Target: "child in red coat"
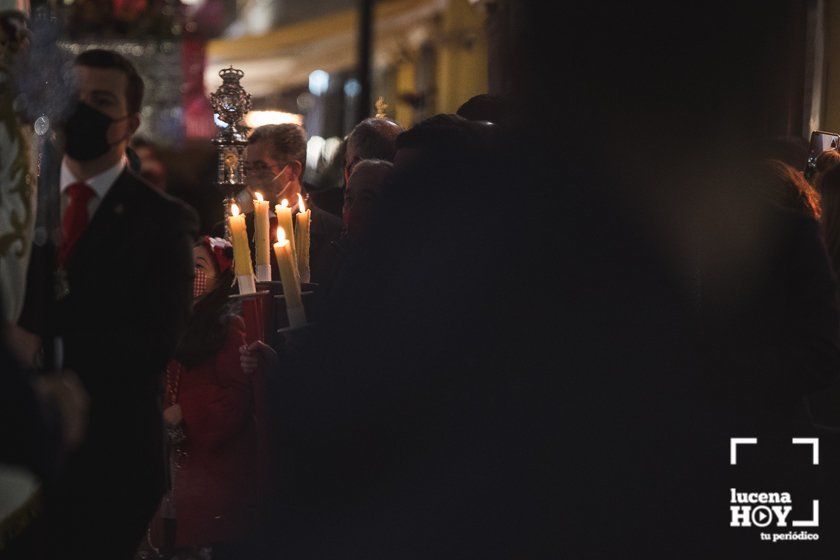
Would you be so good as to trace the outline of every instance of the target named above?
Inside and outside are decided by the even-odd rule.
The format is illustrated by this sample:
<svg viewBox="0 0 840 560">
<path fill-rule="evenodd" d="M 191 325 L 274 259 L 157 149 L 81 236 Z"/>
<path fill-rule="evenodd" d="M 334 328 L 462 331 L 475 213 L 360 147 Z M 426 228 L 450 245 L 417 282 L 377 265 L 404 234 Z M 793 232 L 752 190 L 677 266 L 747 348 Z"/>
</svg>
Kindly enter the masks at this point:
<svg viewBox="0 0 840 560">
<path fill-rule="evenodd" d="M 167 367 L 164 401 L 164 420 L 169 434 L 171 491 L 165 498 L 150 532 L 150 544 L 161 547 L 167 539 L 182 554 L 210 548 L 214 559 L 249 557 L 248 544 L 255 521 L 256 495 L 256 452 L 257 440 L 251 379 L 240 366 L 239 347 L 245 343 L 245 326 L 241 318 L 232 313 L 229 302 L 233 282 L 232 247 L 222 239 L 203 237 L 195 247 L 194 315 L 173 359 Z M 161 533 L 162 521 L 175 518 L 174 544 Z"/>
</svg>

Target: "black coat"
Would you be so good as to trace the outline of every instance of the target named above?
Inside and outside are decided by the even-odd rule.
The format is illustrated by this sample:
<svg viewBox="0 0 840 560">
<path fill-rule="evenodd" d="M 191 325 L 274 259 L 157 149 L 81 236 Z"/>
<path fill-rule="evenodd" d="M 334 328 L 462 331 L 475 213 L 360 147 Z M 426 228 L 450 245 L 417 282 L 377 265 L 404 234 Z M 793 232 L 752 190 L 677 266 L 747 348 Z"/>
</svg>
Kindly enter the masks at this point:
<svg viewBox="0 0 840 560">
<path fill-rule="evenodd" d="M 835 293 L 835 283 L 818 223 L 813 217 L 770 204 L 748 191 L 741 195 L 753 205 L 730 204 L 720 212 L 714 225 L 704 224 L 700 264 L 698 313 L 700 332 L 699 341 L 704 352 L 710 389 L 724 397 L 740 410 L 746 430 L 789 430 L 806 421 L 802 398 L 836 382 L 840 373 L 840 320 Z"/>
<path fill-rule="evenodd" d="M 193 265 L 192 246 L 197 230 L 197 219 L 192 211 L 171 197 L 158 192 L 126 169 L 111 187 L 76 246 L 65 268 L 69 294 L 57 301 L 44 294 L 52 321 L 40 325 L 43 335 L 53 331 L 64 339 L 65 366 L 78 374 L 92 399 L 87 437 L 50 494 L 48 507 L 54 542 L 65 557 L 98 557 L 97 552 L 108 550 L 108 558 L 131 558 L 164 489 L 161 415 L 159 395 L 162 372 L 174 349 L 191 311 Z M 54 263 L 54 246 L 39 247 L 36 257 Z M 46 271 L 54 266 L 35 263 Z M 45 282 L 50 289 L 56 283 Z"/>
</svg>

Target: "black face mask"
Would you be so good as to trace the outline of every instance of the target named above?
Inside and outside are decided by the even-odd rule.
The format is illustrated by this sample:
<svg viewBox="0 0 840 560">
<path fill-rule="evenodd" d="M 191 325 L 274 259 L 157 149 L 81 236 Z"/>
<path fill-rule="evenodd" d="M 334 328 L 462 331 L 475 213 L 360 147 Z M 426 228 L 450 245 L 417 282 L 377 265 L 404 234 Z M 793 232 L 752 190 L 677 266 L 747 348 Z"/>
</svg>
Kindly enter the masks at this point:
<svg viewBox="0 0 840 560">
<path fill-rule="evenodd" d="M 107 153 L 111 146 L 107 140 L 107 132 L 112 123 L 122 119 L 114 119 L 85 103 L 80 101 L 64 125 L 65 141 L 65 153 L 73 159 L 81 162 L 93 160 Z"/>
</svg>

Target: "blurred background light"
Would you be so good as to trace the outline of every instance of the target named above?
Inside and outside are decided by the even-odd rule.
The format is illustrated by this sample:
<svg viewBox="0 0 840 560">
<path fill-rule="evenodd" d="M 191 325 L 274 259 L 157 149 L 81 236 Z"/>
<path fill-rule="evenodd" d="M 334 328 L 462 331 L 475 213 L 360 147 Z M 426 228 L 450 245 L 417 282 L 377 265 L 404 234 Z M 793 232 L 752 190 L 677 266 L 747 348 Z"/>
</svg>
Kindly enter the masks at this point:
<svg viewBox="0 0 840 560">
<path fill-rule="evenodd" d="M 326 142 L 325 139 L 319 136 L 312 136 L 307 143 L 307 167 L 311 169 L 316 169 L 324 147 Z"/>
<path fill-rule="evenodd" d="M 251 111 L 245 117 L 245 123 L 248 127 L 253 128 L 265 125 L 274 124 L 280 124 L 291 123 L 299 125 L 303 125 L 303 115 L 276 110 L 266 110 L 264 111 Z"/>
<path fill-rule="evenodd" d="M 347 97 L 354 97 L 359 94 L 361 90 L 361 86 L 359 82 L 355 78 L 347 81 L 344 86 L 344 92 Z"/>
<path fill-rule="evenodd" d="M 327 92 L 329 85 L 329 74 L 321 69 L 310 72 L 309 79 L 309 90 L 314 95 L 319 96 Z"/>
</svg>

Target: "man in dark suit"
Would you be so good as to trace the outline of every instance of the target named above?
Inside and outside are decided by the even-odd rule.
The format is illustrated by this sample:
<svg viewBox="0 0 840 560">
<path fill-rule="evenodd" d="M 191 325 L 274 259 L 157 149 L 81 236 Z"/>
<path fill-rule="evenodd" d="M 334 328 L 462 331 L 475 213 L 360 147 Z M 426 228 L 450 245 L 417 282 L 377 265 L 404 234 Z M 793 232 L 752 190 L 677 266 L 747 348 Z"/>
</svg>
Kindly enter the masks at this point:
<svg viewBox="0 0 840 560">
<path fill-rule="evenodd" d="M 306 186 L 302 181 L 306 158 L 306 132 L 301 126 L 294 124 L 266 125 L 254 129 L 249 138 L 247 152 L 247 175 L 248 187 L 239 193 L 236 203 L 245 214 L 249 240 L 253 249 L 254 230 L 253 201 L 256 192 L 260 192 L 270 203 L 270 232 L 276 231 L 277 224 L 273 206 L 285 199 L 292 208 L 293 215 L 297 213 L 298 194 L 305 196 L 307 208 L 311 210 L 310 242 L 310 260 L 311 282 L 320 283 L 331 274 L 336 255 L 329 245 L 340 236 L 342 223 L 340 219 L 316 206 L 306 193 Z M 213 228 L 213 235 L 222 237 L 224 233 L 224 224 L 220 223 Z M 272 257 L 272 279 L 279 279 L 279 273 Z"/>
<path fill-rule="evenodd" d="M 53 321 L 36 321 L 24 312 L 24 317 L 41 336 L 58 336 L 63 340 L 65 365 L 79 375 L 91 398 L 88 432 L 78 451 L 70 458 L 65 471 L 47 495 L 47 510 L 54 555 L 67 558 L 132 558 L 164 489 L 162 426 L 158 397 L 162 372 L 173 351 L 190 312 L 193 270 L 192 245 L 198 226 L 193 211 L 147 184 L 128 168 L 125 156 L 127 144 L 139 125 L 144 82 L 129 61 L 111 51 L 93 50 L 80 54 L 75 61 L 79 100 L 64 126 L 65 150 L 60 177 L 62 237 L 58 247 L 40 246 L 37 257 L 51 263 L 41 269 L 57 271 L 47 285 L 51 294 L 30 291 L 28 298 L 37 309 L 39 296 L 48 300 Z"/>
</svg>

